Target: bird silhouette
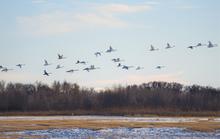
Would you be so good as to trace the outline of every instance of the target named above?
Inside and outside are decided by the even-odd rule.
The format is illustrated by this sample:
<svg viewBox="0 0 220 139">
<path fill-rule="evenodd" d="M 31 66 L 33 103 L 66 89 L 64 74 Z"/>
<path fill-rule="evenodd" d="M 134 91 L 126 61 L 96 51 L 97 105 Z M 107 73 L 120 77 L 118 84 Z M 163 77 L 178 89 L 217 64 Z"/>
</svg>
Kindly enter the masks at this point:
<svg viewBox="0 0 220 139">
<path fill-rule="evenodd" d="M 64 59 L 66 59 L 66 57 L 62 56 L 64 55 L 58 54 L 58 58 L 59 60 Z"/>
<path fill-rule="evenodd" d="M 103 52 L 96 52 L 94 53 L 96 57 L 101 56 L 101 53 Z"/>
<path fill-rule="evenodd" d="M 89 72 L 90 70 L 91 69 L 87 67 L 87 68 L 82 69 L 86 71 Z"/>
<path fill-rule="evenodd" d="M 194 47 L 206 46 L 204 45 L 206 44 L 199 43 L 195 46 Z"/>
<path fill-rule="evenodd" d="M 129 66 L 123 65 L 122 68 L 123 69 L 130 70 L 128 69 L 133 68 L 133 66 Z"/>
<path fill-rule="evenodd" d="M 109 49 L 106 50 L 106 53 L 110 53 L 116 51 L 116 49 L 113 49 L 110 45 Z"/>
<path fill-rule="evenodd" d="M 117 67 L 121 67 L 122 66 L 121 63 L 118 63 Z"/>
<path fill-rule="evenodd" d="M 3 72 L 7 72 L 14 69 L 9 69 L 5 67 L 4 68 L 3 67 L 1 71 Z"/>
<path fill-rule="evenodd" d="M 196 48 L 201 46 L 205 46 L 205 44 L 199 43 L 197 45 L 193 45 L 186 47 L 190 49 Z"/>
<path fill-rule="evenodd" d="M 93 66 L 95 65 L 89 65 L 91 66 L 83 69 L 84 70 L 88 72 L 92 70 L 99 69 L 101 68 L 97 67 Z"/>
<path fill-rule="evenodd" d="M 52 64 L 47 62 L 49 61 L 45 60 L 44 60 L 44 66 L 48 66 Z"/>
<path fill-rule="evenodd" d="M 98 67 L 94 67 L 96 66 L 92 65 L 90 66 L 90 70 L 101 69 Z"/>
<path fill-rule="evenodd" d="M 48 73 L 45 69 L 44 71 L 44 74 L 43 75 L 48 76 L 52 73 Z"/>
<path fill-rule="evenodd" d="M 154 46 L 152 44 L 150 47 L 150 51 L 155 51 L 160 50 L 158 48 L 154 48 Z"/>
<path fill-rule="evenodd" d="M 88 62 L 82 61 L 81 61 L 77 60 L 76 64 L 84 64 L 84 65 Z"/>
<path fill-rule="evenodd" d="M 56 66 L 56 69 L 59 69 L 64 67 L 65 66 L 61 66 L 60 64 Z"/>
<path fill-rule="evenodd" d="M 145 68 L 143 67 L 138 66 L 137 68 L 136 66 L 136 70 L 140 70 Z"/>
<path fill-rule="evenodd" d="M 77 69 L 72 69 L 65 72 L 72 73 L 76 71 L 80 71 Z"/>
<path fill-rule="evenodd" d="M 120 59 L 121 58 L 113 58 L 112 61 L 115 62 L 120 62 L 125 61 Z"/>
<path fill-rule="evenodd" d="M 17 64 L 16 66 L 20 68 L 21 68 L 26 65 L 24 64 Z"/>
<path fill-rule="evenodd" d="M 167 45 L 165 48 L 166 49 L 174 48 L 175 46 L 176 45 L 171 46 L 168 42 Z"/>
<path fill-rule="evenodd" d="M 157 66 L 156 69 L 160 69 L 165 68 L 165 66 Z"/>
<path fill-rule="evenodd" d="M 207 47 L 210 48 L 217 47 L 219 45 L 215 44 L 214 44 L 210 41 L 208 41 L 208 43 Z"/>
<path fill-rule="evenodd" d="M 196 46 L 189 46 L 186 48 L 192 49 Z"/>
</svg>

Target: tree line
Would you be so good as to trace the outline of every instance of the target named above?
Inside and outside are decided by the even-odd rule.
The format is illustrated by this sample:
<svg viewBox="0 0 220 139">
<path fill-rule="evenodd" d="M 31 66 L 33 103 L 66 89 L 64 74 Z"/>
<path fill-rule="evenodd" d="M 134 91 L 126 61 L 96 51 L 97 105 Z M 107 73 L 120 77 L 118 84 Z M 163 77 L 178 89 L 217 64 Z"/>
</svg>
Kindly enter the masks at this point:
<svg viewBox="0 0 220 139">
<path fill-rule="evenodd" d="M 158 82 L 154 82 L 144 83 L 140 85 L 133 85 L 112 87 L 111 89 L 106 89 L 101 91 L 97 91 L 92 88 L 85 88 L 81 87 L 77 84 L 73 83 L 55 81 L 51 86 L 38 82 L 32 84 L 10 83 L 6 83 L 3 81 L 0 82 L 0 112 L 15 111 L 27 112 L 38 111 L 63 111 L 86 110 L 96 110 L 128 108 L 137 109 L 164 109 L 186 111 L 220 111 L 220 89 L 214 88 L 212 87 L 195 85 L 187 86 L 178 83 Z"/>
</svg>

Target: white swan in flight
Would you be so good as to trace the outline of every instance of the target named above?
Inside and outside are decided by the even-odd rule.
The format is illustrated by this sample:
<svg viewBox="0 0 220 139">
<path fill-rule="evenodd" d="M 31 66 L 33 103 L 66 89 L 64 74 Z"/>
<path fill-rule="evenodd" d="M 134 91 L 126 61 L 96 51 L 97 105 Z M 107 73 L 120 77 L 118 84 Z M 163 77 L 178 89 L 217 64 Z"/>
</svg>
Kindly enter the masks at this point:
<svg viewBox="0 0 220 139">
<path fill-rule="evenodd" d="M 11 70 L 12 70 L 14 69 L 9 69 L 5 67 L 4 69 L 3 67 L 1 71 L 3 72 L 7 72 Z"/>
<path fill-rule="evenodd" d="M 89 72 L 90 70 L 91 69 L 87 67 L 87 68 L 82 69 L 86 71 Z"/>
<path fill-rule="evenodd" d="M 76 64 L 84 64 L 84 65 L 88 62 L 85 61 L 81 61 L 77 60 Z"/>
<path fill-rule="evenodd" d="M 52 64 L 47 62 L 49 61 L 45 60 L 44 60 L 44 66 L 48 66 Z"/>
<path fill-rule="evenodd" d="M 110 45 L 109 49 L 106 50 L 106 53 L 110 53 L 116 51 L 116 49 L 113 49 Z"/>
<path fill-rule="evenodd" d="M 160 69 L 165 68 L 165 66 L 157 66 L 156 69 Z"/>
<path fill-rule="evenodd" d="M 120 62 L 125 61 L 120 59 L 121 58 L 113 58 L 112 61 L 115 62 Z"/>
<path fill-rule="evenodd" d="M 206 46 L 206 44 L 199 43 L 195 46 L 194 47 Z"/>
<path fill-rule="evenodd" d="M 168 42 L 167 45 L 165 48 L 166 49 L 174 48 L 175 46 L 176 45 L 171 46 Z"/>
<path fill-rule="evenodd" d="M 186 48 L 192 49 L 196 46 L 189 46 Z"/>
<path fill-rule="evenodd" d="M 123 69 L 130 70 L 128 69 L 133 68 L 133 66 L 129 66 L 123 65 L 122 68 Z"/>
<path fill-rule="evenodd" d="M 48 73 L 45 69 L 44 71 L 44 74 L 43 75 L 48 76 L 52 73 Z"/>
<path fill-rule="evenodd" d="M 102 52 L 96 52 L 94 53 L 96 57 L 101 56 Z"/>
<path fill-rule="evenodd" d="M 136 70 L 140 70 L 145 68 L 143 67 L 138 66 L 137 68 L 136 66 Z"/>
<path fill-rule="evenodd" d="M 150 51 L 155 51 L 160 50 L 158 48 L 154 48 L 154 46 L 152 44 L 150 47 Z"/>
<path fill-rule="evenodd" d="M 72 69 L 65 72 L 72 73 L 76 71 L 80 71 L 77 69 Z"/>
<path fill-rule="evenodd" d="M 121 67 L 122 66 L 121 63 L 118 63 L 117 67 Z"/>
<path fill-rule="evenodd" d="M 17 64 L 16 66 L 20 68 L 21 68 L 26 65 L 24 64 Z"/>
<path fill-rule="evenodd" d="M 59 60 L 64 59 L 66 59 L 66 57 L 62 56 L 64 55 L 58 54 L 58 58 Z"/>
<path fill-rule="evenodd" d="M 217 47 L 219 45 L 215 44 L 214 44 L 210 41 L 208 41 L 208 43 L 207 47 L 210 48 Z"/>
<path fill-rule="evenodd" d="M 95 67 L 94 65 L 89 65 L 91 66 L 83 69 L 84 70 L 88 72 L 91 70 L 100 69 L 99 67 Z"/>
<path fill-rule="evenodd" d="M 56 69 L 60 69 L 64 67 L 65 66 L 61 66 L 60 64 L 58 65 L 57 65 Z"/>
<path fill-rule="evenodd" d="M 91 65 L 90 68 L 90 70 L 100 69 L 100 67 L 96 67 L 93 65 Z"/>
<path fill-rule="evenodd" d="M 197 45 L 193 45 L 186 47 L 190 49 L 191 49 L 202 46 L 206 46 L 206 44 L 198 43 Z"/>
</svg>

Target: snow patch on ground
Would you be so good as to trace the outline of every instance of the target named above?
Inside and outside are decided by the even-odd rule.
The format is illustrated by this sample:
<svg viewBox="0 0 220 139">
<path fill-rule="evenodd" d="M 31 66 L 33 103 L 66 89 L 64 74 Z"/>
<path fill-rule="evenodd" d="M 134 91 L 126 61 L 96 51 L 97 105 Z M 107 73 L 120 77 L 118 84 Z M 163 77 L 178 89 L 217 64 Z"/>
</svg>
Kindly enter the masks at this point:
<svg viewBox="0 0 220 139">
<path fill-rule="evenodd" d="M 113 139 L 111 138 L 118 139 L 124 138 L 129 139 L 144 139 L 142 138 L 156 139 L 160 138 L 167 139 L 197 139 L 203 138 L 204 139 L 211 139 L 209 138 L 215 139 L 219 139 L 220 137 L 220 131 L 212 132 L 207 133 L 207 132 L 190 131 L 183 128 L 171 128 L 167 127 L 165 128 L 113 128 L 98 130 L 83 129 L 79 128 L 71 129 L 55 129 L 41 130 L 27 131 L 17 132 L 18 134 L 23 135 L 27 135 L 34 136 L 32 135 L 42 136 L 42 138 L 49 139 L 57 139 L 76 138 L 83 139 L 92 138 Z"/>
</svg>

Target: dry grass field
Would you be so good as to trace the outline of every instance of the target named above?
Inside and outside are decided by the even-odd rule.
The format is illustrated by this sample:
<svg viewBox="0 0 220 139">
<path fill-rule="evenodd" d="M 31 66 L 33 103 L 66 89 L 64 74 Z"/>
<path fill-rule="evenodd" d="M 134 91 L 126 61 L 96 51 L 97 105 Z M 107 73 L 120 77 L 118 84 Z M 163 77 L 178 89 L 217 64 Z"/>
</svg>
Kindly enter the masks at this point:
<svg viewBox="0 0 220 139">
<path fill-rule="evenodd" d="M 5 135 L 5 134 L 2 133 L 9 132 L 13 132 L 27 130 L 41 130 L 45 129 L 62 128 L 86 128 L 95 130 L 108 128 L 127 127 L 137 128 L 146 127 L 175 127 L 186 128 L 191 130 L 207 132 L 216 131 L 214 130 L 220 129 L 220 122 L 215 120 L 211 117 L 206 120 L 200 120 L 198 117 L 198 120 L 194 120 L 190 122 L 148 122 L 119 120 L 84 120 L 78 120 L 80 119 L 74 120 L 65 120 L 67 119 L 61 120 L 9 120 L 0 120 L 0 138 L 17 138 L 20 136 L 16 134 Z"/>
</svg>

